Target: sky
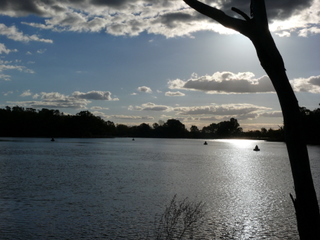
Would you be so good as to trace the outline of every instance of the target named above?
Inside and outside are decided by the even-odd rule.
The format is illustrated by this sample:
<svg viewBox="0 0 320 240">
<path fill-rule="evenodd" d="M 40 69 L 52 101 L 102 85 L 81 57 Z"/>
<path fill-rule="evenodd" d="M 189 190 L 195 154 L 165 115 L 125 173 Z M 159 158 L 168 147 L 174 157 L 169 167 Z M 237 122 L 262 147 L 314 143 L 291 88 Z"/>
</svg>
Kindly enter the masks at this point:
<svg viewBox="0 0 320 240">
<path fill-rule="evenodd" d="M 200 129 L 211 124 L 236 118 L 244 130 L 267 128 L 277 129 L 284 124 L 277 96 L 269 79 L 260 65 L 254 48 L 249 39 L 230 29 L 225 28 L 209 18 L 198 13 L 180 0 L 4 0 L 0 0 L 0 108 L 17 106 L 39 110 L 43 108 L 56 109 L 66 114 L 75 114 L 81 111 L 88 111 L 116 124 L 137 125 L 144 123 L 152 124 L 178 118 L 188 128 L 195 124 Z M 269 19 L 269 27 L 286 66 L 287 73 L 300 105 L 311 110 L 319 108 L 320 98 L 320 0 L 265 0 Z M 241 17 L 230 10 L 233 6 L 249 14 L 250 8 L 250 0 L 203 0 L 203 2 L 222 10 L 230 16 Z"/>
</svg>

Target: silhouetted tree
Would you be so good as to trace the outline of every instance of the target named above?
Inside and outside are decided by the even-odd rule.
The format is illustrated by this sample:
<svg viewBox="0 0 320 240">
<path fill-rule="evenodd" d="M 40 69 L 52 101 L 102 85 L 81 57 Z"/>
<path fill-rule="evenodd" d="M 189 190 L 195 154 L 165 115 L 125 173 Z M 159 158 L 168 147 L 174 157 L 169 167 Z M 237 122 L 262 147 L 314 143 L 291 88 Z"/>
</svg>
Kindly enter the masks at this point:
<svg viewBox="0 0 320 240">
<path fill-rule="evenodd" d="M 187 129 L 186 129 L 184 124 L 182 124 L 179 120 L 173 119 L 169 119 L 163 126 L 165 132 L 165 136 L 170 138 L 173 137 L 179 137 L 177 138 L 186 137 L 187 135 Z"/>
<path fill-rule="evenodd" d="M 117 124 L 116 127 L 116 135 L 122 137 L 127 137 L 129 134 L 128 135 L 129 131 L 129 127 L 123 124 Z"/>
<path fill-rule="evenodd" d="M 298 102 L 287 77 L 283 60 L 269 31 L 267 14 L 264 0 L 251 0 L 251 17 L 235 7 L 232 10 L 242 16 L 244 20 L 228 16 L 222 11 L 202 3 L 196 0 L 183 0 L 190 6 L 199 12 L 215 20 L 224 26 L 235 30 L 242 34 L 250 39 L 255 47 L 259 59 L 262 66 L 270 78 L 278 96 L 284 119 L 285 136 L 295 188 L 296 198 L 291 197 L 295 206 L 299 234 L 301 239 L 320 239 L 320 221 L 319 208 L 312 178 L 308 154 L 302 126 L 302 121 L 300 112 Z"/>
<path fill-rule="evenodd" d="M 108 122 L 107 120 L 104 124 L 106 129 L 107 136 L 112 137 L 110 136 L 114 136 L 116 131 L 116 127 L 114 123 L 113 122 L 108 120 Z"/>
<path fill-rule="evenodd" d="M 137 125 L 136 132 L 134 134 L 135 137 L 151 137 L 152 135 L 152 129 L 149 124 L 143 123 L 138 126 Z"/>
<path fill-rule="evenodd" d="M 320 108 L 318 108 L 312 111 L 304 107 L 301 107 L 300 110 L 302 114 L 303 127 L 308 143 L 317 144 L 319 144 L 320 142 Z"/>
<path fill-rule="evenodd" d="M 238 136 L 236 135 L 242 131 L 242 129 L 238 126 L 240 126 L 239 124 L 235 118 L 231 118 L 230 121 L 224 121 L 217 124 L 216 135 L 217 133 L 218 137 L 224 138 L 229 137 L 233 137 Z"/>
<path fill-rule="evenodd" d="M 214 123 L 213 123 L 208 126 L 202 128 L 202 133 L 204 137 L 211 138 L 216 138 L 217 136 L 218 124 Z"/>
<path fill-rule="evenodd" d="M 190 137 L 193 138 L 199 138 L 201 136 L 201 132 L 198 128 L 197 126 L 193 125 L 190 127 Z"/>
</svg>

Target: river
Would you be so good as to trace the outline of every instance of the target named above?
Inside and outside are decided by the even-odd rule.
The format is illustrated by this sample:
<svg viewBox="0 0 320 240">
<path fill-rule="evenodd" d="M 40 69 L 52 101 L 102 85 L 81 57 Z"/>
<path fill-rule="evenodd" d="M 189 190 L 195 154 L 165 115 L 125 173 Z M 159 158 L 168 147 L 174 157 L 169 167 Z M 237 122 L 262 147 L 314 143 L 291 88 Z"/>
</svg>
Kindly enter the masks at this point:
<svg viewBox="0 0 320 240">
<path fill-rule="evenodd" d="M 52 143 L 50 139 L 36 138 L 0 138 L 0 239 L 142 239 L 153 231 L 155 217 L 162 213 L 165 207 L 175 195 L 180 199 L 187 198 L 191 201 L 205 203 L 206 219 L 201 228 L 201 239 L 298 239 L 294 210 L 289 194 L 294 192 L 293 183 L 285 143 L 248 140 L 206 140 L 208 145 L 203 144 L 205 140 L 193 139 L 147 139 L 137 138 L 133 140 L 129 138 L 99 139 L 57 139 Z M 320 146 L 308 146 L 313 175 L 318 198 L 320 193 Z M 254 145 L 258 145 L 261 151 L 253 151 Z"/>
</svg>

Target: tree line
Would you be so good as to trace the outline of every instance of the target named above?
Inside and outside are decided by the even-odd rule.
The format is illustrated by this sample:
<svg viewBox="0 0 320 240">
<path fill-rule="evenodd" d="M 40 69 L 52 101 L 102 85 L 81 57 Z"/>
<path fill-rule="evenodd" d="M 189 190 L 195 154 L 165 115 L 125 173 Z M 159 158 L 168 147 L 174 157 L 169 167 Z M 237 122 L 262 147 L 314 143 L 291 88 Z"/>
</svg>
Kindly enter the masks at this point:
<svg viewBox="0 0 320 240">
<path fill-rule="evenodd" d="M 282 127 L 276 130 L 263 128 L 259 130 L 244 132 L 235 118 L 217 123 L 213 123 L 200 129 L 193 124 L 188 130 L 183 123 L 176 119 L 170 119 L 165 122 L 154 123 L 150 125 L 146 123 L 142 123 L 136 126 L 130 126 L 123 124 L 116 124 L 111 121 L 106 121 L 88 111 L 82 111 L 74 115 L 66 115 L 58 110 L 52 110 L 44 108 L 40 110 L 16 106 L 14 107 L 6 107 L 0 110 L 0 136 L 5 137 L 46 137 L 50 138 L 55 137 L 138 137 L 171 138 L 246 138 L 275 140 L 282 141 L 284 137 L 284 132 Z M 316 109 L 312 111 L 303 107 L 300 108 L 304 124 L 306 137 L 309 143 L 319 143 L 320 127 L 320 108 Z"/>
</svg>

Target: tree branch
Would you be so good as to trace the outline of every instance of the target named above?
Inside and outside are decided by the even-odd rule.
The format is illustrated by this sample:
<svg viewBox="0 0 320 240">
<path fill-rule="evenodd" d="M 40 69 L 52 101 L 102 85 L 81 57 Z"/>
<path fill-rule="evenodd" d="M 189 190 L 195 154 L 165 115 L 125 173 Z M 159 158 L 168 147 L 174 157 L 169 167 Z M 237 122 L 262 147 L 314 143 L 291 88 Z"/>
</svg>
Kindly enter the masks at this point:
<svg viewBox="0 0 320 240">
<path fill-rule="evenodd" d="M 245 20 L 250 21 L 251 20 L 249 16 L 237 8 L 233 7 L 232 6 L 231 10 L 237 13 L 242 16 Z"/>
<path fill-rule="evenodd" d="M 249 29 L 248 28 L 249 26 L 246 21 L 228 16 L 222 11 L 218 9 L 205 4 L 196 0 L 183 0 L 184 2 L 197 11 L 215 20 L 224 26 L 235 30 L 245 35 L 247 35 Z M 244 17 L 245 14 L 243 13 L 239 10 L 234 10 L 239 14 Z M 247 16 L 246 15 L 245 19 L 249 17 Z"/>
</svg>

